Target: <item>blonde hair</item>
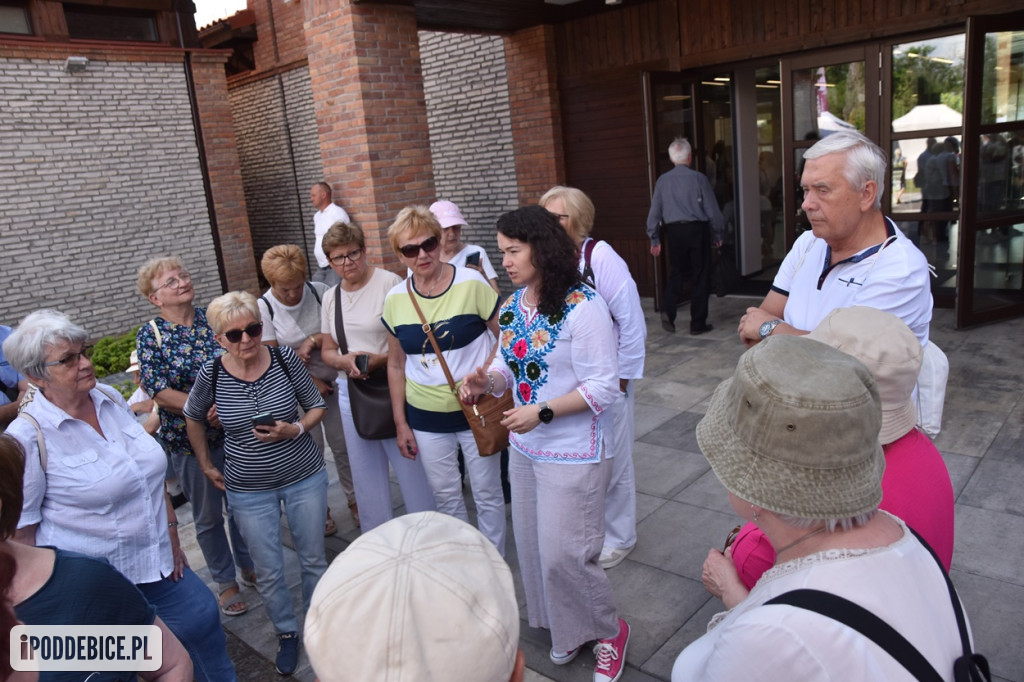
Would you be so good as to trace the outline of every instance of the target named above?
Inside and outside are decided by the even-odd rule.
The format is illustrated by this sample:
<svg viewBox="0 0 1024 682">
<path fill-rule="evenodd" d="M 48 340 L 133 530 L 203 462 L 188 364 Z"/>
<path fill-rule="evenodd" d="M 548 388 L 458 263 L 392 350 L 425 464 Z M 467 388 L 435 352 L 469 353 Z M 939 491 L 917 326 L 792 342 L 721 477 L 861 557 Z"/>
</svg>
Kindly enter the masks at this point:
<svg viewBox="0 0 1024 682">
<path fill-rule="evenodd" d="M 401 256 L 398 243 L 400 238 L 407 233 L 420 231 L 424 227 L 433 236 L 440 240 L 442 233 L 442 228 L 434 215 L 423 205 L 412 205 L 402 209 L 389 229 L 387 235 L 391 246 L 397 255 Z"/>
<path fill-rule="evenodd" d="M 143 297 L 148 298 L 156 288 L 152 283 L 158 274 L 164 271 L 179 270 L 187 273 L 187 269 L 181 257 L 177 256 L 158 256 L 148 260 L 139 268 L 138 272 L 137 289 Z"/>
<path fill-rule="evenodd" d="M 262 321 L 256 298 L 250 293 L 243 291 L 233 291 L 222 295 L 212 300 L 209 305 L 206 312 L 208 323 L 215 334 L 222 334 L 225 330 L 230 321 L 247 312 L 258 322 Z"/>
<path fill-rule="evenodd" d="M 563 201 L 564 209 L 569 221 L 569 232 L 575 241 L 581 242 L 589 236 L 592 230 L 595 216 L 595 208 L 593 203 L 583 191 L 572 187 L 562 186 L 554 186 L 541 197 L 539 205 L 546 208 L 547 204 L 559 198 Z"/>
<path fill-rule="evenodd" d="M 307 267 L 307 260 L 299 247 L 292 244 L 285 244 L 271 247 L 264 254 L 261 260 L 261 269 L 263 274 L 272 286 L 278 283 L 292 282 L 302 278 L 304 282 L 308 274 Z"/>
</svg>

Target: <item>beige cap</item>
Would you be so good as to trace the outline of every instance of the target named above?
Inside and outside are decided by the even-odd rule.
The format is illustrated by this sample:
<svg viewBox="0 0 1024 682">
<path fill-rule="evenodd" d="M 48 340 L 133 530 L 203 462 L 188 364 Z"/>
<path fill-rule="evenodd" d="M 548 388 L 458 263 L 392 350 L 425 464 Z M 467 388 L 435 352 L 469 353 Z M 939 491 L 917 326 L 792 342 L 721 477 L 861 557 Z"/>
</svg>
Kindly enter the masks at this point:
<svg viewBox="0 0 1024 682">
<path fill-rule="evenodd" d="M 923 356 L 923 347 L 913 331 L 897 316 L 877 309 L 863 306 L 834 309 L 808 336 L 853 356 L 866 366 L 874 377 L 881 400 L 882 422 L 879 438 L 881 444 L 892 443 L 910 431 L 917 423 L 917 412 L 912 396 L 920 372 Z"/>
<path fill-rule="evenodd" d="M 312 665 L 321 682 L 364 681 L 397 682 L 503 682 L 510 679 L 515 663 L 519 637 L 519 612 L 510 569 L 494 547 L 475 527 L 453 517 L 433 511 L 400 516 L 359 537 L 333 561 L 314 591 L 305 624 L 305 646 Z"/>
</svg>

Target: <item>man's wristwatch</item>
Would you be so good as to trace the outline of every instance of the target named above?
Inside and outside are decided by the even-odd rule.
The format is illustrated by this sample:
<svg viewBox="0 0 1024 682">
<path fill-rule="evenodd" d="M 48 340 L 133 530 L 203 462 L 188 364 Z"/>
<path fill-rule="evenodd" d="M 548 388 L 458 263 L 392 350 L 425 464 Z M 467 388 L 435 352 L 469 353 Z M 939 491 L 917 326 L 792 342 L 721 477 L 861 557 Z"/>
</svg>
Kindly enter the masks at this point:
<svg viewBox="0 0 1024 682">
<path fill-rule="evenodd" d="M 537 405 L 539 409 L 538 413 L 538 417 L 541 422 L 547 424 L 553 420 L 554 416 L 553 410 L 548 406 L 547 402 L 543 402 Z"/>
<path fill-rule="evenodd" d="M 759 336 L 762 340 L 770 336 L 776 327 L 784 321 L 780 319 L 775 319 L 764 322 L 759 328 Z"/>
</svg>

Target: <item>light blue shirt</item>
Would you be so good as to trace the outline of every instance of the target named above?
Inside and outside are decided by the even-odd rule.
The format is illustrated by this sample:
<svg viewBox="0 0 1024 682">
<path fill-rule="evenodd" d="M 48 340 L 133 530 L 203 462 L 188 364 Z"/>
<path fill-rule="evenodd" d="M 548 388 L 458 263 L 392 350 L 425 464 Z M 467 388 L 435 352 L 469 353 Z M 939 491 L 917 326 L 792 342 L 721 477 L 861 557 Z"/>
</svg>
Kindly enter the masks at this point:
<svg viewBox="0 0 1024 682">
<path fill-rule="evenodd" d="M 12 332 L 12 328 L 0 324 L 0 382 L 6 387 L 14 387 L 25 378 L 10 366 L 5 357 L 2 350 L 2 344 Z M 3 392 L 0 392 L 0 405 L 7 404 L 11 402 Z"/>
</svg>

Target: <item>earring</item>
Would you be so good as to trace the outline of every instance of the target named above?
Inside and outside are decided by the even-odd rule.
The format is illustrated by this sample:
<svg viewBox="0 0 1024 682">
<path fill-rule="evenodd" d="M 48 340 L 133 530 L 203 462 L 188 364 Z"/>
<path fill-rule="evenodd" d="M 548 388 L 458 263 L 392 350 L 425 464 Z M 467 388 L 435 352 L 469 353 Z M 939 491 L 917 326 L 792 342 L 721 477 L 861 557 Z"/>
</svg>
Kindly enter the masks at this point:
<svg viewBox="0 0 1024 682">
<path fill-rule="evenodd" d="M 751 507 L 753 514 L 753 519 L 754 523 L 758 523 L 759 517 L 758 510 L 752 504 Z"/>
</svg>

